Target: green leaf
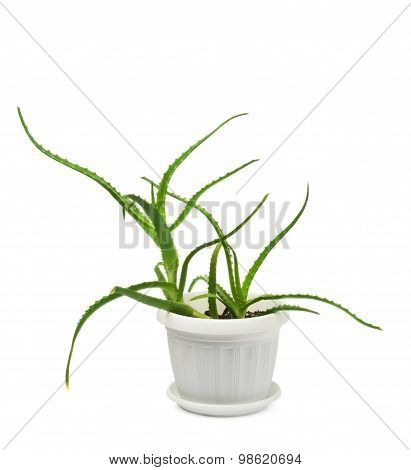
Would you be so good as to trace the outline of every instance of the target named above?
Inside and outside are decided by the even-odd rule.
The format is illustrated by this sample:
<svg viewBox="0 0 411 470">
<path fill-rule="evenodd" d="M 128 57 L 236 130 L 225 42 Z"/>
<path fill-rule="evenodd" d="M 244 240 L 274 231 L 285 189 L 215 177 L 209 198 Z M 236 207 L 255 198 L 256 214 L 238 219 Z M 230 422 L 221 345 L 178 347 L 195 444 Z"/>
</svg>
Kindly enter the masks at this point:
<svg viewBox="0 0 411 470">
<path fill-rule="evenodd" d="M 233 268 L 234 274 L 234 285 L 236 290 L 237 298 L 238 298 L 240 303 L 243 304 L 245 299 L 244 298 L 242 294 L 241 279 L 240 280 L 239 268 L 238 259 L 236 254 L 233 248 L 230 245 L 231 252 L 233 256 L 233 258 L 234 264 L 233 262 L 234 270 Z"/>
<path fill-rule="evenodd" d="M 60 156 L 46 149 L 40 144 L 35 139 L 30 132 L 23 118 L 20 108 L 17 108 L 20 120 L 25 131 L 30 140 L 38 150 L 39 150 L 44 154 L 54 160 L 84 175 L 96 182 L 108 192 L 120 205 L 123 211 L 123 217 L 126 210 L 131 216 L 156 243 L 157 243 L 154 227 L 144 214 L 136 208 L 129 204 L 127 200 L 119 193 L 119 191 L 103 178 L 95 173 Z"/>
<path fill-rule="evenodd" d="M 194 194 L 186 203 L 184 208 L 175 221 L 171 224 L 170 229 L 171 231 L 178 227 L 184 220 L 195 206 L 200 197 L 209 189 L 219 183 L 223 181 L 253 163 L 259 160 L 258 159 L 254 159 L 229 172 L 222 176 L 212 181 L 203 187 Z"/>
<path fill-rule="evenodd" d="M 206 275 L 200 275 L 193 278 L 193 279 L 189 286 L 188 290 L 189 294 L 193 289 L 196 284 L 200 281 L 204 281 L 207 285 L 208 286 L 208 276 Z"/>
<path fill-rule="evenodd" d="M 160 262 L 155 265 L 154 270 L 157 276 L 159 281 L 167 282 L 166 281 L 166 279 L 162 271 L 161 270 L 161 266 L 165 267 L 164 266 L 164 262 Z"/>
<path fill-rule="evenodd" d="M 223 288 L 220 284 L 216 283 L 216 289 L 217 295 L 221 298 L 223 303 L 228 307 L 231 312 L 235 312 L 238 310 L 236 305 L 234 301 L 227 291 Z M 193 279 L 188 289 L 188 292 L 191 292 L 196 283 L 201 280 L 207 283 L 208 286 L 209 280 L 208 275 L 200 275 Z M 232 315 L 235 316 L 237 315 Z"/>
<path fill-rule="evenodd" d="M 243 113 L 231 117 L 222 123 L 204 137 L 197 142 L 179 156 L 168 168 L 166 172 L 165 172 L 159 185 L 159 189 L 157 195 L 157 208 L 164 219 L 166 219 L 165 212 L 165 202 L 168 189 L 168 186 L 173 175 L 176 170 L 193 151 L 197 148 L 210 137 L 226 124 L 230 121 L 238 117 L 246 115 L 248 113 Z"/>
<path fill-rule="evenodd" d="M 186 316 L 198 318 L 204 318 L 208 319 L 208 316 L 199 312 L 192 307 L 182 302 L 173 301 L 161 299 L 143 294 L 140 293 L 128 288 L 123 288 L 116 286 L 112 291 L 112 293 L 127 296 L 137 301 L 156 308 L 181 315 Z"/>
<path fill-rule="evenodd" d="M 152 222 L 156 231 L 160 249 L 161 249 L 163 261 L 167 274 L 168 281 L 176 284 L 177 280 L 178 260 L 177 252 L 172 238 L 171 233 L 159 211 L 151 204 L 139 196 L 133 195 L 128 195 L 128 197 L 141 206 L 144 211 Z"/>
<path fill-rule="evenodd" d="M 325 303 L 330 305 L 344 312 L 361 324 L 374 329 L 381 330 L 381 328 L 365 321 L 360 318 L 345 307 L 333 301 L 326 298 L 315 295 L 307 294 L 275 294 L 273 295 L 269 294 L 265 294 L 257 297 L 247 302 L 246 306 L 247 308 L 251 305 L 264 300 L 294 299 L 304 299 L 313 300 Z"/>
<path fill-rule="evenodd" d="M 158 281 L 165 282 L 166 282 L 166 279 L 162 271 L 160 266 L 164 266 L 164 264 L 163 262 L 159 262 L 154 268 L 155 273 L 157 277 Z M 173 300 L 173 298 L 165 288 L 163 291 L 163 293 L 164 295 L 167 300 Z"/>
<path fill-rule="evenodd" d="M 218 255 L 220 250 L 222 246 L 221 243 L 218 243 L 212 253 L 210 264 L 209 275 L 208 292 L 210 295 L 208 299 L 209 309 L 209 313 L 212 318 L 218 318 L 218 314 L 216 301 L 215 294 L 216 296 L 217 273 L 217 269 Z"/>
<path fill-rule="evenodd" d="M 156 204 L 156 199 L 154 190 L 154 186 L 155 185 L 151 184 L 151 204 L 154 205 Z"/>
<path fill-rule="evenodd" d="M 118 293 L 111 293 L 108 295 L 103 297 L 90 306 L 85 312 L 79 321 L 77 325 L 73 336 L 68 358 L 66 369 L 65 382 L 66 380 L 66 387 L 69 388 L 70 368 L 71 361 L 75 343 L 79 333 L 87 320 L 99 309 L 108 303 L 121 297 L 124 294 Z M 128 290 L 140 290 L 148 288 L 159 288 L 169 290 L 170 293 L 176 290 L 176 286 L 167 282 L 152 281 L 140 283 L 135 285 L 129 286 Z"/>
<path fill-rule="evenodd" d="M 296 216 L 289 225 L 268 244 L 260 254 L 253 264 L 245 277 L 242 289 L 244 299 L 247 299 L 249 290 L 251 283 L 262 264 L 270 252 L 279 242 L 293 227 L 301 216 L 305 209 L 308 201 L 309 193 L 309 187 L 307 184 L 307 188 L 306 197 L 304 203 L 302 207 Z"/>
<path fill-rule="evenodd" d="M 252 312 L 254 315 L 259 316 L 263 316 L 269 314 L 276 313 L 280 313 L 284 311 L 299 311 L 311 313 L 318 315 L 319 315 L 319 313 L 313 310 L 305 308 L 299 306 L 287 305 L 277 305 L 279 306 L 272 307 L 266 310 L 262 311 L 258 311 Z"/>
</svg>

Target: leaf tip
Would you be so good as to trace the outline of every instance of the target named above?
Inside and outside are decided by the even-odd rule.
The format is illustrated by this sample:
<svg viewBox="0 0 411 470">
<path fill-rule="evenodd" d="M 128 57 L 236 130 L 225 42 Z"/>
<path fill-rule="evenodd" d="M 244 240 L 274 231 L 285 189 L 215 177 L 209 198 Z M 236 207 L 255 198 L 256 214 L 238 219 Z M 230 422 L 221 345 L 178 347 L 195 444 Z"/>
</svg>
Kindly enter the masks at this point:
<svg viewBox="0 0 411 470">
<path fill-rule="evenodd" d="M 22 114 L 21 109 L 18 105 L 17 107 L 17 112 L 21 122 L 24 123 L 24 120 Z"/>
<path fill-rule="evenodd" d="M 233 119 L 240 117 L 245 116 L 249 114 L 248 112 L 244 112 L 246 113 L 241 113 L 234 115 L 227 120 L 226 122 L 227 122 Z"/>
<path fill-rule="evenodd" d="M 69 369 L 69 365 L 67 365 L 65 377 L 65 386 L 67 391 L 69 391 L 70 386 L 69 382 L 70 380 Z"/>
</svg>

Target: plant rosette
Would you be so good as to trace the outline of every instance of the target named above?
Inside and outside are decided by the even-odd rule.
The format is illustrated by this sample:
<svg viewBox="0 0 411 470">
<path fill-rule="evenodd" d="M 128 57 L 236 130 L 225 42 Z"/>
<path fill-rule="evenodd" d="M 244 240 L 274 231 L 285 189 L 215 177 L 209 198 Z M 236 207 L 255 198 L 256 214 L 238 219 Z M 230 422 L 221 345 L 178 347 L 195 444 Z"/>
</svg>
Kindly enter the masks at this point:
<svg viewBox="0 0 411 470">
<path fill-rule="evenodd" d="M 286 313 L 280 312 L 262 316 L 241 319 L 209 320 L 183 316 L 159 310 L 156 318 L 167 330 L 169 352 L 175 381 L 168 389 L 168 396 L 182 407 L 190 411 L 202 414 L 233 416 L 252 413 L 261 410 L 280 395 L 279 387 L 272 380 L 276 360 L 280 328 L 288 319 Z M 191 300 L 196 295 L 186 295 L 184 301 L 202 311 L 207 310 L 207 299 Z M 252 305 L 251 311 L 278 305 L 275 301 L 264 301 Z"/>
</svg>

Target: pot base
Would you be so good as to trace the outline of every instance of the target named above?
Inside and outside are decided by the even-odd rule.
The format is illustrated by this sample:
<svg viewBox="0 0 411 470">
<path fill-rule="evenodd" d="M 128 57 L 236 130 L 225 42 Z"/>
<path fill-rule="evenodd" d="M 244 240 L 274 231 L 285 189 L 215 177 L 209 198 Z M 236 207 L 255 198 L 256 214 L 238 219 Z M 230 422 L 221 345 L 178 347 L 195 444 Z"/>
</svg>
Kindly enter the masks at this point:
<svg viewBox="0 0 411 470">
<path fill-rule="evenodd" d="M 281 393 L 280 387 L 274 382 L 272 382 L 268 396 L 264 399 L 253 402 L 234 404 L 214 404 L 191 401 L 180 396 L 174 381 L 167 389 L 167 395 L 172 401 L 176 402 L 179 406 L 187 411 L 198 414 L 210 416 L 218 416 L 223 417 L 238 416 L 250 414 L 260 411 L 280 397 Z"/>
</svg>

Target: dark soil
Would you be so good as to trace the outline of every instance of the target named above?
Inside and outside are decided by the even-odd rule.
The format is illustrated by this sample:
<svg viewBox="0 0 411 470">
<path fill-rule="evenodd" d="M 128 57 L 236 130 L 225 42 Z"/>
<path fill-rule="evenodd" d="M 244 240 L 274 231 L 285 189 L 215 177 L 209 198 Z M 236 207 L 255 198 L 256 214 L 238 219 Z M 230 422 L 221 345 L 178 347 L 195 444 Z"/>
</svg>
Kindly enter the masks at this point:
<svg viewBox="0 0 411 470">
<path fill-rule="evenodd" d="M 223 312 L 219 314 L 218 319 L 232 319 L 234 318 L 231 314 L 229 310 L 226 308 Z M 257 316 L 259 316 L 255 314 L 255 312 L 247 312 L 245 318 L 252 318 Z M 204 312 L 205 315 L 210 316 L 210 315 L 208 310 Z"/>
</svg>

